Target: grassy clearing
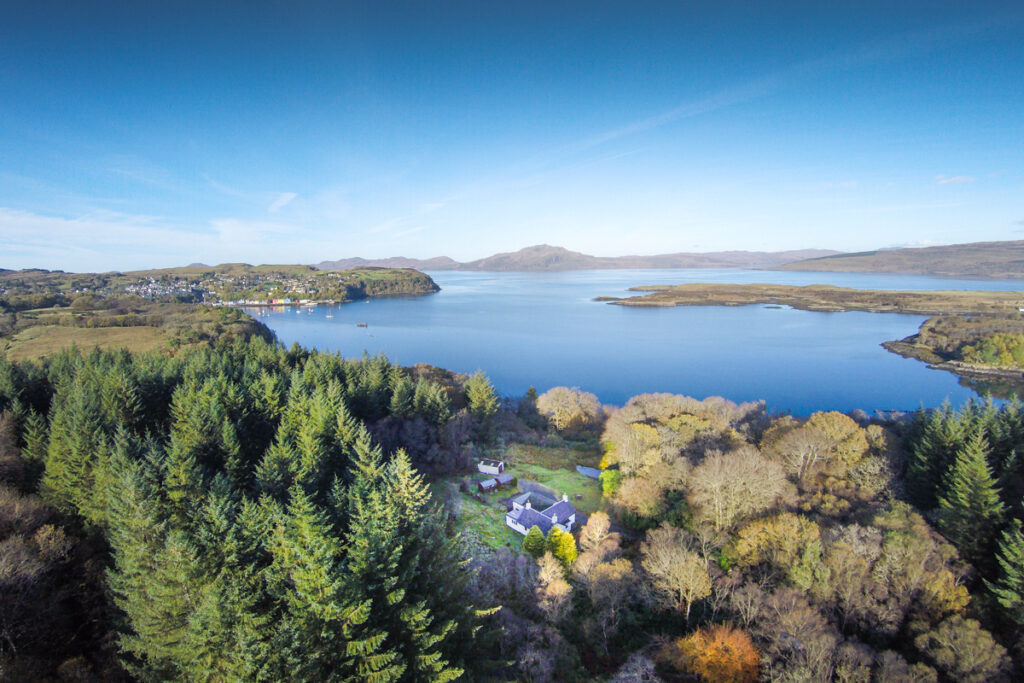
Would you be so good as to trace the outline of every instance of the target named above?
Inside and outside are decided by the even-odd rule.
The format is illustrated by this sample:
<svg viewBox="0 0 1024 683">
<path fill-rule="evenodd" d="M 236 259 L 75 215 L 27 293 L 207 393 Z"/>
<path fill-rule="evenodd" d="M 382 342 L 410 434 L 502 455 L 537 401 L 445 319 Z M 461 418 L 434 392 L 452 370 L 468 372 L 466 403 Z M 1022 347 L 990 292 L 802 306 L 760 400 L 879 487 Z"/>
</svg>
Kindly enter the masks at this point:
<svg viewBox="0 0 1024 683">
<path fill-rule="evenodd" d="M 554 490 L 556 494 L 565 493 L 576 508 L 585 513 L 590 514 L 601 508 L 601 487 L 598 481 L 584 476 L 576 472 L 563 469 L 550 469 L 537 465 L 519 465 L 510 470 L 514 474 L 519 477 L 537 482 Z M 582 497 L 577 499 L 577 494 Z"/>
<path fill-rule="evenodd" d="M 463 477 L 447 477 L 433 483 L 432 488 L 436 500 L 450 499 L 455 504 L 463 530 L 471 545 L 478 545 L 488 549 L 496 549 L 505 547 L 520 548 L 522 543 L 522 536 L 508 527 L 504 521 L 506 506 L 499 501 L 515 493 L 510 488 L 481 495 L 486 502 L 482 503 L 470 494 L 459 492 L 458 486 Z"/>
<path fill-rule="evenodd" d="M 65 348 L 75 345 L 84 351 L 97 347 L 105 350 L 123 348 L 133 352 L 145 352 L 160 348 L 168 342 L 168 335 L 162 330 L 152 327 L 130 327 L 86 328 L 40 325 L 25 329 L 10 339 L 7 354 L 8 360 L 21 361 L 49 356 Z"/>
<path fill-rule="evenodd" d="M 588 446 L 564 446 L 560 447 L 531 445 L 515 443 L 508 446 L 500 456 L 513 465 L 538 465 L 548 469 L 563 469 L 575 471 L 576 465 L 597 467 L 601 458 L 601 452 L 598 445 Z"/>
</svg>

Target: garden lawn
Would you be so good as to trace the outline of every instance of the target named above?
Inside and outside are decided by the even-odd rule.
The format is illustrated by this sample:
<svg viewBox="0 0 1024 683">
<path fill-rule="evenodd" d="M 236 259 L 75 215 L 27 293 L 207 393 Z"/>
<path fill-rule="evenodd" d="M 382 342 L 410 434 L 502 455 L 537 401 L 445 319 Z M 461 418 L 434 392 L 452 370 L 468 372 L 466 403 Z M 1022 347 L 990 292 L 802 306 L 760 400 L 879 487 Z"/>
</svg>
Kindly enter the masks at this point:
<svg viewBox="0 0 1024 683">
<path fill-rule="evenodd" d="M 436 500 L 452 499 L 458 510 L 458 516 L 462 529 L 472 544 L 478 544 L 492 550 L 506 547 L 521 548 L 523 537 L 505 524 L 506 507 L 501 500 L 515 494 L 513 490 L 508 488 L 484 494 L 480 494 L 487 503 L 482 503 L 469 494 L 458 491 L 458 484 L 463 477 L 448 477 L 436 481 L 432 486 Z"/>
<path fill-rule="evenodd" d="M 563 493 L 567 494 L 571 503 L 578 509 L 586 514 L 590 514 L 600 509 L 602 500 L 600 483 L 596 480 L 584 476 L 574 470 L 558 469 L 551 469 L 538 465 L 522 464 L 517 463 L 509 467 L 508 472 L 522 479 L 528 479 L 553 489 L 557 495 Z M 583 496 L 579 499 L 575 498 L 578 494 Z"/>
</svg>

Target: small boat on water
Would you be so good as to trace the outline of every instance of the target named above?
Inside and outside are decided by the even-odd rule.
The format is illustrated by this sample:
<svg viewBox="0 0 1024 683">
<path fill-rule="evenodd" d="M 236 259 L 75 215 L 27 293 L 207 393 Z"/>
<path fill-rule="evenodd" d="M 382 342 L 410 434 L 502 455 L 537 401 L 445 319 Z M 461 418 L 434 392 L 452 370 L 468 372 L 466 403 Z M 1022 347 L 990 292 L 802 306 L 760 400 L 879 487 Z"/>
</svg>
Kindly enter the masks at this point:
<svg viewBox="0 0 1024 683">
<path fill-rule="evenodd" d="M 327 319 L 331 319 L 333 318 L 333 314 L 328 314 L 324 317 Z"/>
<path fill-rule="evenodd" d="M 368 324 L 364 322 L 361 322 L 356 324 L 357 327 L 360 327 L 364 328 L 368 327 Z"/>
</svg>

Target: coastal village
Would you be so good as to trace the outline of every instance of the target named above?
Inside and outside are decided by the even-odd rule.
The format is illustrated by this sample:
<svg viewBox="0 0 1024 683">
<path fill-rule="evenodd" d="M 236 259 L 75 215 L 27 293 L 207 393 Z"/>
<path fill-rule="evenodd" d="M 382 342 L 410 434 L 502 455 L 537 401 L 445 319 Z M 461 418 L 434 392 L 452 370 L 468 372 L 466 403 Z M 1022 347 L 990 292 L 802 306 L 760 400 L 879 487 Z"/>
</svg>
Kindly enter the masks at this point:
<svg viewBox="0 0 1024 683">
<path fill-rule="evenodd" d="M 428 294 L 438 291 L 438 287 L 427 275 L 415 270 L 366 267 L 347 270 L 318 270 L 310 266 L 252 266 L 245 264 L 226 264 L 218 266 L 195 266 L 147 271 L 78 274 L 44 270 L 11 271 L 4 273 L 0 285 L 0 296 L 9 294 L 26 295 L 60 292 L 68 299 L 85 294 L 107 297 L 133 296 L 163 302 L 198 303 L 229 306 L 295 306 L 339 303 L 372 296 Z"/>
</svg>

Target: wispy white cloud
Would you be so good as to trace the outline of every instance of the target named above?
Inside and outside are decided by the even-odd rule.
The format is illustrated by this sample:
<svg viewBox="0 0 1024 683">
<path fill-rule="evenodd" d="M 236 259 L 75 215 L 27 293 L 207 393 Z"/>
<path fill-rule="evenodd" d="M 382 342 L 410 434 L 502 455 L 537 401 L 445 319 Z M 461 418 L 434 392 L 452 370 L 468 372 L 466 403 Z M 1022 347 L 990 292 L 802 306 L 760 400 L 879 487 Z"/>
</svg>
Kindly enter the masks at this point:
<svg viewBox="0 0 1024 683">
<path fill-rule="evenodd" d="M 853 189 L 857 187 L 857 181 L 826 181 L 819 183 L 819 187 L 826 189 Z"/>
<path fill-rule="evenodd" d="M 153 216 L 123 214 L 100 210 L 73 217 L 47 215 L 0 207 L 0 268 L 39 267 L 97 271 L 170 266 L 199 261 L 213 263 L 227 261 L 274 262 L 280 263 L 309 261 L 324 249 L 336 248 L 334 241 L 302 230 L 299 224 L 226 218 L 220 218 L 193 225 L 177 223 Z"/>
<path fill-rule="evenodd" d="M 785 88 L 796 86 L 806 81 L 826 77 L 852 69 L 914 56 L 968 39 L 983 32 L 996 21 L 992 19 L 968 25 L 952 25 L 891 36 L 884 40 L 862 45 L 852 50 L 835 52 L 783 68 L 743 83 L 738 83 L 662 112 L 635 120 L 586 138 L 559 150 L 563 154 L 576 153 L 621 138 L 641 133 L 686 119 L 708 114 L 765 97 Z"/>
<path fill-rule="evenodd" d="M 949 176 L 941 175 L 937 175 L 935 178 L 937 186 L 938 185 L 961 184 L 974 182 L 976 178 L 972 176 L 964 175 Z"/>
<path fill-rule="evenodd" d="M 295 199 L 298 195 L 293 192 L 281 192 L 278 196 L 267 208 L 268 212 L 274 213 L 283 208 Z"/>
<path fill-rule="evenodd" d="M 419 225 L 414 227 L 398 232 L 393 235 L 394 238 L 400 238 L 409 236 L 423 231 L 427 229 L 428 225 Z"/>
</svg>

